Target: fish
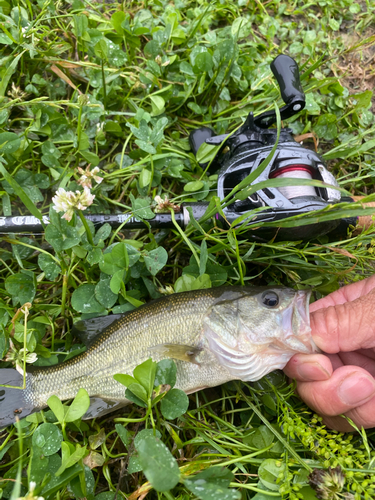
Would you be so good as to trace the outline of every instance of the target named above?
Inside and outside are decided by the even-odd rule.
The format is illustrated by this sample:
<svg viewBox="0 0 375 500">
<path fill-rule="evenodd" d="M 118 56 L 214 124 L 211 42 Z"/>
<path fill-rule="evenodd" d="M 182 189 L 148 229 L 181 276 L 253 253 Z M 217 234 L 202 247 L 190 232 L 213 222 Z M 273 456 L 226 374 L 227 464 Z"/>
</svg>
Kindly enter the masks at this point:
<svg viewBox="0 0 375 500">
<path fill-rule="evenodd" d="M 170 358 L 176 362 L 177 370 L 176 387 L 189 394 L 205 388 L 214 387 L 233 380 L 255 381 L 276 369 L 282 369 L 295 353 L 310 353 L 318 351 L 311 336 L 309 316 L 309 303 L 310 291 L 293 289 L 284 287 L 226 286 L 214 288 L 190 291 L 172 294 L 152 301 L 122 315 L 110 315 L 76 323 L 76 331 L 85 330 L 87 350 L 61 364 L 45 367 L 33 366 L 27 369 L 25 390 L 0 387 L 0 429 L 15 422 L 15 416 L 22 418 L 47 406 L 48 397 L 57 395 L 62 401 L 74 398 L 80 388 L 86 389 L 90 397 L 90 406 L 84 418 L 97 417 L 130 403 L 125 397 L 124 386 L 117 382 L 113 376 L 120 373 L 131 375 L 135 367 L 151 357 L 155 361 Z M 22 375 L 12 368 L 1 368 L 0 373 L 0 384 L 22 386 Z"/>
</svg>

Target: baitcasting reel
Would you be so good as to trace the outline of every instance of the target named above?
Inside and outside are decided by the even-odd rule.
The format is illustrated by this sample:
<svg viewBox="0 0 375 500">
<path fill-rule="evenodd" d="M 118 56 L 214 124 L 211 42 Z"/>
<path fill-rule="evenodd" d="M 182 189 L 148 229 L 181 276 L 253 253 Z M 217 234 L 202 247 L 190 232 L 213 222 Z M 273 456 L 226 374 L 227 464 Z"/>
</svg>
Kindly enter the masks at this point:
<svg viewBox="0 0 375 500">
<path fill-rule="evenodd" d="M 189 139 L 194 155 L 204 142 L 211 145 L 222 145 L 208 169 L 210 173 L 218 171 L 218 196 L 223 199 L 244 179 L 252 172 L 267 158 L 276 142 L 277 130 L 267 128 L 276 122 L 276 113 L 272 110 L 255 117 L 250 113 L 242 126 L 233 135 L 215 135 L 212 129 L 203 127 L 191 133 Z M 253 219 L 248 221 L 248 227 L 255 226 L 262 222 L 271 222 L 325 208 L 329 204 L 341 202 L 340 192 L 332 188 L 303 185 L 295 186 L 276 187 L 268 187 L 258 191 L 244 200 L 236 200 L 234 195 L 233 203 L 223 209 L 227 222 L 232 223 L 240 216 L 256 208 L 262 208 Z M 281 131 L 276 151 L 266 169 L 254 180 L 253 185 L 269 179 L 282 178 L 319 180 L 334 186 L 338 186 L 334 177 L 327 169 L 321 157 L 314 152 L 304 148 L 292 138 L 290 129 L 284 127 Z M 271 69 L 280 87 L 282 98 L 286 104 L 280 111 L 281 119 L 289 118 L 305 107 L 305 96 L 301 86 L 298 67 L 293 59 L 285 55 L 279 55 L 271 64 Z M 331 231 L 341 224 L 339 220 L 291 228 L 269 228 L 261 227 L 253 232 L 253 236 L 268 239 L 277 233 L 278 239 L 298 240 L 315 238 Z M 355 224 L 356 218 L 347 220 L 347 224 Z M 223 153 L 224 147 L 228 151 Z"/>
<path fill-rule="evenodd" d="M 259 223 L 280 221 L 286 218 L 325 208 L 330 204 L 342 202 L 335 178 L 327 169 L 321 157 L 313 151 L 307 150 L 293 139 L 290 128 L 282 128 L 274 156 L 264 171 L 251 184 L 278 178 L 303 179 L 313 179 L 321 181 L 333 187 L 314 187 L 310 185 L 291 185 L 277 188 L 269 186 L 258 191 L 244 200 L 234 199 L 223 211 L 225 218 L 216 213 L 216 218 L 226 225 L 231 224 L 239 217 L 257 208 L 256 214 L 247 217 L 248 237 L 264 241 L 276 236 L 280 239 L 291 240 L 313 239 L 335 230 L 345 236 L 349 225 L 355 225 L 357 221 L 355 217 L 289 228 L 269 227 L 259 227 Z M 209 173 L 218 172 L 217 196 L 222 200 L 268 157 L 277 139 L 277 130 L 268 128 L 277 121 L 275 111 L 266 111 L 255 118 L 251 112 L 243 125 L 233 134 L 216 136 L 212 129 L 203 127 L 191 133 L 189 139 L 194 155 L 204 142 L 211 145 L 221 146 L 209 167 Z M 287 119 L 302 110 L 305 105 L 305 96 L 301 86 L 298 67 L 293 59 L 285 55 L 278 55 L 271 64 L 271 69 L 278 82 L 285 105 L 280 111 L 281 119 Z M 33 216 L 0 217 L 0 232 L 40 232 L 43 228 L 41 221 Z M 145 228 L 144 221 L 126 214 L 114 214 L 112 215 L 86 215 L 97 227 L 109 222 L 114 228 L 124 224 L 124 229 Z M 190 219 L 189 208 L 196 219 L 201 219 L 208 206 L 208 202 L 182 203 L 180 212 L 175 214 L 175 220 L 182 227 L 186 227 Z M 146 223 L 152 228 L 174 228 L 170 213 L 159 213 Z M 48 224 L 49 218 L 45 215 L 42 222 Z M 344 201 L 354 201 L 349 198 Z"/>
</svg>

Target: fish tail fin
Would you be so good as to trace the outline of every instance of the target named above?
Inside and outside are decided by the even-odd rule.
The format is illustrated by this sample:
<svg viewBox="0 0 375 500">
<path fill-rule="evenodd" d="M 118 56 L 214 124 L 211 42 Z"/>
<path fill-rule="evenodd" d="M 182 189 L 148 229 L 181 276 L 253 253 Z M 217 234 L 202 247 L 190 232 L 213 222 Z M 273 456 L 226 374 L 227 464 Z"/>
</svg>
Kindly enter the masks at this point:
<svg viewBox="0 0 375 500">
<path fill-rule="evenodd" d="M 39 409 L 26 400 L 26 390 L 7 387 L 3 387 L 3 385 L 22 387 L 23 379 L 22 375 L 15 369 L 9 368 L 0 369 L 0 429 L 1 429 L 15 423 L 17 415 L 21 419 Z"/>
</svg>

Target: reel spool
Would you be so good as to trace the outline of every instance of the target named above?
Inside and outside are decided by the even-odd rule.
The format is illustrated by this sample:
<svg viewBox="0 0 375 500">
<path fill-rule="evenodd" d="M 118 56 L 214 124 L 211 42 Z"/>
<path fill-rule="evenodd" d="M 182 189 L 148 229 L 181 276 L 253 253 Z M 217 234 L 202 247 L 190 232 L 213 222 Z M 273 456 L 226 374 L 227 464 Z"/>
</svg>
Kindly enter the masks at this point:
<svg viewBox="0 0 375 500">
<path fill-rule="evenodd" d="M 296 164 L 294 165 L 288 165 L 277 170 L 278 171 L 271 172 L 270 178 L 285 178 L 302 179 L 313 180 L 313 172 L 310 166 L 302 164 Z M 279 192 L 289 200 L 294 198 L 305 197 L 317 198 L 317 194 L 316 190 L 314 186 L 304 186 L 287 186 L 278 188 Z"/>
</svg>

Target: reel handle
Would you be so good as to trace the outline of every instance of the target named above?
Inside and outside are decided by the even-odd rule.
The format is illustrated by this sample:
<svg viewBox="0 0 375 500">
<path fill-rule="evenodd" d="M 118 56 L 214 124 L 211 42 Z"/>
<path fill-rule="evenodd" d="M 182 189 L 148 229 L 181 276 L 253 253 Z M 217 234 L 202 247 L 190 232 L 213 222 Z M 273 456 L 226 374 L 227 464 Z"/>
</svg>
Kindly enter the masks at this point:
<svg viewBox="0 0 375 500">
<path fill-rule="evenodd" d="M 283 120 L 291 117 L 300 111 L 305 107 L 305 95 L 302 88 L 300 80 L 299 69 L 297 64 L 294 59 L 284 54 L 279 54 L 272 62 L 270 66 L 273 73 L 279 85 L 281 95 L 286 105 L 281 108 L 280 111 L 281 119 Z M 273 111 L 268 111 L 261 114 L 254 119 L 254 124 L 263 129 L 269 127 L 276 122 L 276 113 Z"/>
<path fill-rule="evenodd" d="M 282 98 L 286 104 L 297 103 L 303 102 L 303 106 L 305 102 L 305 96 L 301 85 L 298 65 L 295 60 L 288 56 L 283 54 L 281 54 L 275 58 L 271 64 L 270 67 L 279 85 Z M 301 104 L 301 108 L 293 110 L 296 112 L 303 108 Z"/>
</svg>

